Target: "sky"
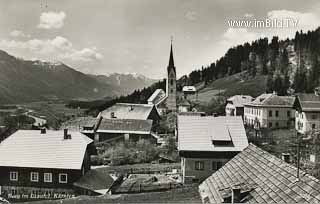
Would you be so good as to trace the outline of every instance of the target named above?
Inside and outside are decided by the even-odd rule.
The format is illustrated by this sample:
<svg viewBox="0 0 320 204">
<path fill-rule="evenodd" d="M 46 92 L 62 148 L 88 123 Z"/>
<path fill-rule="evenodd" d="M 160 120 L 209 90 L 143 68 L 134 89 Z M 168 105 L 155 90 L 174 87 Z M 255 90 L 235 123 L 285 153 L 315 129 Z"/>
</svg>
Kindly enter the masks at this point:
<svg viewBox="0 0 320 204">
<path fill-rule="evenodd" d="M 168 0 L 22 0 L 0 0 L 0 49 L 19 58 L 57 62 L 62 62 L 82 72 L 92 74 L 131 73 L 141 74 L 151 78 L 158 79 L 165 77 L 166 67 L 168 65 L 171 35 L 173 39 L 173 47 L 175 63 L 178 77 L 189 73 L 193 70 L 206 66 L 220 58 L 231 47 L 263 37 L 270 37 L 277 35 L 281 38 L 292 38 L 297 30 L 312 30 L 320 26 L 320 2 L 316 0 L 263 0 Z M 272 28 L 264 26 L 259 28 L 233 27 L 227 23 L 233 20 L 255 21 L 269 19 L 293 19 L 297 24 L 292 23 L 287 29 L 282 27 Z"/>
</svg>

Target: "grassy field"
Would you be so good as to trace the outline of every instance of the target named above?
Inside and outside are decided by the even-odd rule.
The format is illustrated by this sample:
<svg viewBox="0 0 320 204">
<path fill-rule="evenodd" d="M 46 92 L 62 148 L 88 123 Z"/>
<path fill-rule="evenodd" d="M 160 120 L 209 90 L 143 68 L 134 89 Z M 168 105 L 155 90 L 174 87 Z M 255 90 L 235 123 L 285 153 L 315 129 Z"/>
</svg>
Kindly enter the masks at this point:
<svg viewBox="0 0 320 204">
<path fill-rule="evenodd" d="M 49 126 L 53 128 L 58 128 L 62 121 L 63 122 L 69 119 L 74 116 L 78 116 L 83 114 L 85 110 L 83 109 L 72 109 L 65 106 L 65 103 L 59 102 L 32 102 L 34 103 L 29 103 L 21 105 L 24 107 L 24 108 L 34 110 L 36 115 L 41 115 L 46 117 L 48 121 Z"/>
<path fill-rule="evenodd" d="M 257 76 L 253 78 L 248 78 L 245 73 L 241 73 L 226 77 L 216 80 L 210 84 L 198 91 L 198 96 L 192 95 L 188 96 L 188 98 L 194 101 L 197 99 L 201 103 L 205 103 L 209 101 L 216 96 L 220 95 L 224 95 L 228 97 L 234 95 L 240 94 L 245 95 L 250 95 L 255 97 L 265 92 L 266 88 L 267 76 Z"/>
</svg>

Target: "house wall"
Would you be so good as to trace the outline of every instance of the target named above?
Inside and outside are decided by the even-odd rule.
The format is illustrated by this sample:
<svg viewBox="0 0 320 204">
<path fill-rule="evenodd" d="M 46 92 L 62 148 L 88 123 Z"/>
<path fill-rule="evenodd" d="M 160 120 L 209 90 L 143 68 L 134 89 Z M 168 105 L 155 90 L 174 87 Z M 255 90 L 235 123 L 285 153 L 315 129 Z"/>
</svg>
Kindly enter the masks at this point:
<svg viewBox="0 0 320 204">
<path fill-rule="evenodd" d="M 71 197 L 75 196 L 73 188 L 73 183 L 79 179 L 82 175 L 82 171 L 80 170 L 55 169 L 33 168 L 9 167 L 0 167 L 0 195 L 7 198 L 11 201 L 23 201 L 27 200 L 50 199 L 54 199 Z M 67 183 L 59 183 L 59 173 L 67 173 Z M 18 172 L 18 181 L 10 181 L 10 171 L 14 171 Z M 39 172 L 39 181 L 35 182 L 31 181 L 31 172 Z M 44 181 L 44 173 L 52 173 L 52 182 L 48 183 Z"/>
<path fill-rule="evenodd" d="M 186 178 L 187 177 L 193 177 L 194 182 L 195 181 L 202 181 L 211 176 L 214 172 L 218 170 L 213 168 L 213 162 L 219 162 L 223 165 L 229 161 L 229 159 L 225 158 L 199 158 L 181 158 L 182 175 L 183 179 L 183 183 L 187 183 Z M 196 167 L 196 162 L 200 162 L 199 161 L 204 163 L 204 166 L 203 170 L 197 170 Z"/>
<path fill-rule="evenodd" d="M 296 111 L 295 114 L 295 127 L 298 132 L 302 134 L 304 134 L 313 130 L 314 129 L 320 129 L 320 112 L 302 112 Z"/>
<path fill-rule="evenodd" d="M 99 139 L 94 141 L 96 142 L 100 142 L 110 140 L 110 142 L 124 142 L 126 139 L 126 137 L 129 137 L 129 141 L 134 142 L 136 142 L 143 139 L 146 140 L 150 141 L 150 143 L 156 143 L 157 141 L 158 140 L 151 135 L 149 134 L 133 134 L 115 133 L 95 133 L 99 136 L 94 139 Z M 119 138 L 115 140 L 112 140 L 116 138 Z"/>
<path fill-rule="evenodd" d="M 255 122 L 255 120 L 259 121 L 260 127 L 267 128 L 284 128 L 293 126 L 295 116 L 294 115 L 295 111 L 291 108 L 287 107 L 270 107 L 250 106 L 245 106 L 244 111 L 244 118 L 245 124 L 253 126 Z M 269 112 L 273 113 L 270 117 Z M 276 115 L 276 112 L 278 112 L 278 115 Z M 288 117 L 288 113 L 289 111 L 289 115 Z"/>
<path fill-rule="evenodd" d="M 198 181 L 202 181 L 211 175 L 218 169 L 213 169 L 213 162 L 221 162 L 222 166 L 240 152 L 186 152 L 180 151 L 179 154 L 181 158 L 181 165 L 182 177 L 183 183 L 188 183 L 191 181 L 189 180 Z M 203 170 L 197 170 L 196 167 L 196 162 L 200 162 L 198 161 L 203 162 L 204 166 Z"/>
</svg>

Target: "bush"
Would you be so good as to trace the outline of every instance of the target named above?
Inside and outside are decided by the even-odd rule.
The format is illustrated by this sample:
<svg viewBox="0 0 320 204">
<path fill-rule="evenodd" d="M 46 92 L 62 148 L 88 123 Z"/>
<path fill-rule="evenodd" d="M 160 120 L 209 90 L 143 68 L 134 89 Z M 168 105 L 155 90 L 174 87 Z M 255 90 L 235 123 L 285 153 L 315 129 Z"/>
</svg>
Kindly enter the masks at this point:
<svg viewBox="0 0 320 204">
<path fill-rule="evenodd" d="M 119 143 L 107 149 L 104 152 L 100 152 L 102 158 L 109 158 L 111 162 L 111 165 L 122 165 L 127 164 L 144 163 L 148 163 L 156 159 L 160 152 L 160 148 L 157 147 L 153 145 L 149 142 L 145 140 L 141 140 L 136 143 Z"/>
</svg>

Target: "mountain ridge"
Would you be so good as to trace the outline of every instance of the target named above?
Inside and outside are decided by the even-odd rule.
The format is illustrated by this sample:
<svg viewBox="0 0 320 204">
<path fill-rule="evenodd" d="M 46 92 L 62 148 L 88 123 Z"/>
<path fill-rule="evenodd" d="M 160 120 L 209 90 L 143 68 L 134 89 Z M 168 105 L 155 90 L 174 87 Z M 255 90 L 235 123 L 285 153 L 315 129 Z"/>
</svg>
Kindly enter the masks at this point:
<svg viewBox="0 0 320 204">
<path fill-rule="evenodd" d="M 131 89 L 126 86 L 122 87 L 118 84 L 113 83 L 112 77 L 105 77 L 106 81 L 99 80 L 91 75 L 85 74 L 61 62 L 49 62 L 37 60 L 26 60 L 15 57 L 0 49 L 0 103 L 20 103 L 47 100 L 62 100 L 83 99 L 92 100 L 101 99 L 107 97 L 113 97 L 128 94 L 135 89 L 140 89 L 153 83 L 153 80 L 147 81 L 140 80 L 139 83 L 131 83 Z M 131 78 L 136 79 L 133 75 Z"/>
</svg>

